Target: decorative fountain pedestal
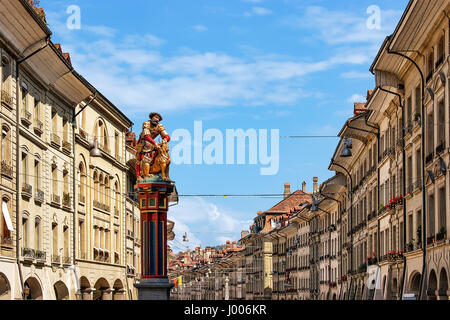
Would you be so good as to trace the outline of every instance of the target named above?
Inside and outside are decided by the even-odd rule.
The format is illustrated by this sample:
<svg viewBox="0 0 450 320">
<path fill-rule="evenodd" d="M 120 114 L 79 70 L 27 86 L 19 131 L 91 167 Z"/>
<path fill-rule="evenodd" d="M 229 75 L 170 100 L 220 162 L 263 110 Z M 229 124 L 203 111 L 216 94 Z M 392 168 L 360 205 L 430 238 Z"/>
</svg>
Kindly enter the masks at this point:
<svg viewBox="0 0 450 320">
<path fill-rule="evenodd" d="M 138 290 L 138 300 L 169 300 L 170 296 L 170 290 L 174 285 L 169 280 L 167 276 L 167 215 L 169 204 L 169 196 L 174 190 L 174 182 L 162 180 L 160 176 L 155 175 L 141 180 L 140 179 L 135 187 L 139 195 L 139 204 L 141 216 L 141 235 L 142 240 L 141 253 L 141 258 L 142 274 L 140 282 L 134 285 Z"/>
</svg>

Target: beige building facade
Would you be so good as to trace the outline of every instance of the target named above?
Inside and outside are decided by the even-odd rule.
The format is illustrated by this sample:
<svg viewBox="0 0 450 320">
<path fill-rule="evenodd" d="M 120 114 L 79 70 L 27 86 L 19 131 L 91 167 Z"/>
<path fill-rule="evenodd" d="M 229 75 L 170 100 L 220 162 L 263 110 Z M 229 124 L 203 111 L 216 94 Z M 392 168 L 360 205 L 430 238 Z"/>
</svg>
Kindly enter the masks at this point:
<svg viewBox="0 0 450 320">
<path fill-rule="evenodd" d="M 140 215 L 136 205 L 133 188 L 134 150 L 127 147 L 126 136 L 132 123 L 123 113 L 86 80 L 73 69 L 69 54 L 63 52 L 60 45 L 51 42 L 51 32 L 45 23 L 45 11 L 24 0 L 7 0 L 0 3 L 0 14 L 9 18 L 0 20 L 1 90 L 1 111 L 0 124 L 2 128 L 0 193 L 2 200 L 2 215 L 0 221 L 0 299 L 59 299 L 104 299 L 109 300 L 136 299 L 137 295 L 133 284 L 140 275 Z M 95 144 L 97 153 L 90 154 Z"/>
</svg>

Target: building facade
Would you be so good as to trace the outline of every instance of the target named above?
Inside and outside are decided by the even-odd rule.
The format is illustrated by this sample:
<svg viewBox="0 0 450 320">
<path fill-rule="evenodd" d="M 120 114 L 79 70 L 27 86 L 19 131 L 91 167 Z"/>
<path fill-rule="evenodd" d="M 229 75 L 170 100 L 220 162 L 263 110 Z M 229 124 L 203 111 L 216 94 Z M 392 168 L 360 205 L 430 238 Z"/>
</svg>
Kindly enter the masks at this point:
<svg viewBox="0 0 450 320">
<path fill-rule="evenodd" d="M 51 41 L 51 33 L 46 24 L 44 10 L 35 6 L 31 0 L 7 0 L 0 3 L 0 13 L 7 18 L 0 21 L 1 88 L 0 124 L 2 128 L 0 193 L 2 200 L 2 215 L 0 221 L 0 299 L 87 299 L 136 299 L 137 295 L 133 285 L 140 275 L 140 214 L 134 198 L 134 144 L 127 145 L 126 138 L 132 123 L 125 115 L 85 79 L 74 70 L 68 53 L 63 52 L 61 46 Z"/>
</svg>

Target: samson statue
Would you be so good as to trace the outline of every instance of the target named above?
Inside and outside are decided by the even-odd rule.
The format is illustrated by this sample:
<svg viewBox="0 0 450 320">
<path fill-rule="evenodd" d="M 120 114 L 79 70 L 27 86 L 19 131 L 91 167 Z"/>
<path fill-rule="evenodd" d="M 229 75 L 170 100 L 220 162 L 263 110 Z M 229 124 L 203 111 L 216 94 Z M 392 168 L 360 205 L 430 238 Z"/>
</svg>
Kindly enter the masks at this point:
<svg viewBox="0 0 450 320">
<path fill-rule="evenodd" d="M 169 170 L 170 160 L 168 143 L 170 138 L 164 127 L 160 122 L 162 121 L 162 116 L 158 113 L 154 112 L 149 115 L 150 120 L 143 123 L 143 128 L 138 141 L 136 149 L 136 172 L 138 183 L 144 179 L 154 177 L 159 175 L 164 181 L 170 181 L 169 174 Z M 156 143 L 155 140 L 159 135 L 162 139 L 162 143 Z"/>
</svg>

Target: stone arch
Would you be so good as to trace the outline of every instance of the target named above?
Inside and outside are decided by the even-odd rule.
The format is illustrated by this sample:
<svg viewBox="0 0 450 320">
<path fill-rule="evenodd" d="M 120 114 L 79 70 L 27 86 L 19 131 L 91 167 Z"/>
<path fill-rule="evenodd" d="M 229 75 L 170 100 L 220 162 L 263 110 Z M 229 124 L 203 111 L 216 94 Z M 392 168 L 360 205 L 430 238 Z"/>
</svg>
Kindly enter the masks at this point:
<svg viewBox="0 0 450 320">
<path fill-rule="evenodd" d="M 436 273 L 434 269 L 431 269 L 429 276 L 428 282 L 428 286 L 427 295 L 428 300 L 436 300 L 436 291 L 438 287 L 437 278 Z"/>
<path fill-rule="evenodd" d="M 415 294 L 417 298 L 419 295 L 420 283 L 421 279 L 421 275 L 418 271 L 414 271 L 411 275 L 410 277 L 409 284 L 409 290 L 410 292 Z"/>
<path fill-rule="evenodd" d="M 69 300 L 69 292 L 67 286 L 61 281 L 59 281 L 55 283 L 53 287 L 55 292 L 56 300 Z"/>
<path fill-rule="evenodd" d="M 92 135 L 93 139 L 97 138 L 98 143 L 100 148 L 104 146 L 107 149 L 109 149 L 109 137 L 108 132 L 107 123 L 103 117 L 99 117 L 95 120 Z M 102 125 L 102 132 L 99 132 L 99 126 L 100 122 Z"/>
<path fill-rule="evenodd" d="M 107 297 L 111 292 L 111 288 L 108 282 L 105 278 L 99 278 L 95 284 L 94 287 L 95 291 L 94 292 L 93 300 L 112 300 Z"/>
<path fill-rule="evenodd" d="M 79 198 L 80 196 L 79 202 L 84 203 L 85 203 L 86 199 L 87 181 L 88 173 L 88 169 L 84 158 L 83 155 L 81 161 L 79 161 L 77 169 L 77 181 L 76 181 L 79 187 Z"/>
<path fill-rule="evenodd" d="M 86 300 L 92 300 L 93 296 L 93 289 L 91 288 L 91 284 L 89 280 L 85 276 L 81 276 L 79 280 L 79 284 L 80 288 L 79 292 L 79 296 L 77 296 L 77 299 Z"/>
<path fill-rule="evenodd" d="M 113 292 L 113 300 L 125 300 L 125 295 L 126 291 L 124 289 L 123 282 L 119 279 L 117 279 L 114 283 L 113 287 L 114 291 Z"/>
<path fill-rule="evenodd" d="M 11 287 L 9 281 L 6 276 L 2 273 L 0 271 L 0 301 L 3 300 L 11 300 Z"/>
<path fill-rule="evenodd" d="M 91 285 L 88 279 L 84 276 L 83 275 L 80 279 L 80 286 L 81 290 L 86 289 L 90 289 L 91 287 Z"/>
<path fill-rule="evenodd" d="M 43 296 L 42 287 L 38 279 L 34 277 L 30 277 L 25 281 L 24 286 L 25 301 L 26 300 L 43 300 Z"/>
<path fill-rule="evenodd" d="M 443 267 L 442 267 L 439 278 L 439 295 L 441 300 L 448 300 L 447 292 L 448 290 L 448 278 L 446 269 Z"/>
</svg>

